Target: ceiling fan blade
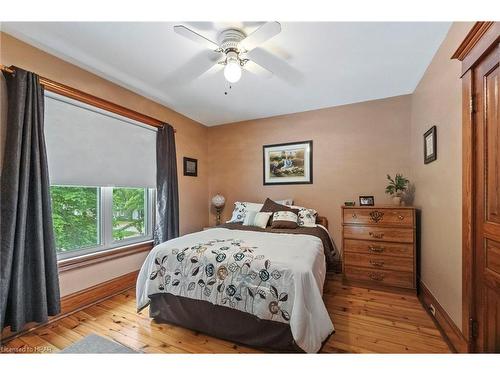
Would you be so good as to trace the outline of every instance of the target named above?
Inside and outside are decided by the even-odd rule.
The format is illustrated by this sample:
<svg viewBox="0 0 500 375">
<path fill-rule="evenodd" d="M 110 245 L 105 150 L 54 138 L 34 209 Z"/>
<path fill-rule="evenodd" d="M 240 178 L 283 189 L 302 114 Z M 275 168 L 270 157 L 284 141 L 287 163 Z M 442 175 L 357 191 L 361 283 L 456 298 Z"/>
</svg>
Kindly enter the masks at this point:
<svg viewBox="0 0 500 375">
<path fill-rule="evenodd" d="M 269 39 L 273 37 L 281 32 L 281 26 L 279 22 L 267 22 L 259 28 L 245 38 L 240 42 L 240 47 L 247 51 L 251 51 L 252 50 Z"/>
<path fill-rule="evenodd" d="M 188 83 L 212 70 L 215 66 L 219 66 L 218 61 L 220 58 L 220 54 L 208 51 L 202 51 L 191 58 L 177 69 L 169 74 L 169 75 L 162 83 L 169 86 L 180 86 L 188 84 Z"/>
<path fill-rule="evenodd" d="M 286 62 L 270 53 L 260 48 L 257 48 L 248 53 L 248 56 L 250 60 L 271 72 L 273 72 L 275 75 L 293 85 L 299 85 L 303 80 L 303 75 L 298 70 L 294 68 Z"/>
<path fill-rule="evenodd" d="M 214 51 L 218 50 L 219 48 L 218 44 L 210 40 L 190 29 L 182 25 L 178 25 L 174 26 L 174 32 L 187 38 L 197 43 L 204 45 L 205 47 Z"/>
<path fill-rule="evenodd" d="M 250 60 L 244 64 L 244 69 L 253 74 L 264 77 L 265 78 L 270 78 L 274 75 L 273 74 L 272 72 L 256 63 L 256 62 Z"/>
</svg>

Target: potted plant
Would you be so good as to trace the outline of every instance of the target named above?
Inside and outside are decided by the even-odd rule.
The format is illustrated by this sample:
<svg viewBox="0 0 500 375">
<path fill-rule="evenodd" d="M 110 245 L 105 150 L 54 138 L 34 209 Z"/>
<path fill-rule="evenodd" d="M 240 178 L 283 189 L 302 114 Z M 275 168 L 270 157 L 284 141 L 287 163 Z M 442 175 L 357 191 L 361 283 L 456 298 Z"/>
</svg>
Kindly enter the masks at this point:
<svg viewBox="0 0 500 375">
<path fill-rule="evenodd" d="M 389 184 L 386 188 L 385 193 L 392 195 L 392 199 L 394 203 L 399 206 L 401 203 L 402 195 L 407 189 L 409 182 L 409 180 L 405 178 L 402 174 L 396 174 L 394 180 L 388 173 L 387 178 L 389 180 Z"/>
</svg>

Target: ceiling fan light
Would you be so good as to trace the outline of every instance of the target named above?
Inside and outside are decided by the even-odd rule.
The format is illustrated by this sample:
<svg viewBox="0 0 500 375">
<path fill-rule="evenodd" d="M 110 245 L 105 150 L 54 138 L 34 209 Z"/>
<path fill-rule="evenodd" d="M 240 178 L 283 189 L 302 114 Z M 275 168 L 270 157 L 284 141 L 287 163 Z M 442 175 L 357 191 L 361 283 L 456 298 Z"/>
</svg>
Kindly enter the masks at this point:
<svg viewBox="0 0 500 375">
<path fill-rule="evenodd" d="M 238 60 L 229 60 L 226 65 L 224 69 L 224 75 L 227 81 L 231 83 L 235 83 L 239 81 L 241 77 L 242 74 L 241 67 Z"/>
</svg>

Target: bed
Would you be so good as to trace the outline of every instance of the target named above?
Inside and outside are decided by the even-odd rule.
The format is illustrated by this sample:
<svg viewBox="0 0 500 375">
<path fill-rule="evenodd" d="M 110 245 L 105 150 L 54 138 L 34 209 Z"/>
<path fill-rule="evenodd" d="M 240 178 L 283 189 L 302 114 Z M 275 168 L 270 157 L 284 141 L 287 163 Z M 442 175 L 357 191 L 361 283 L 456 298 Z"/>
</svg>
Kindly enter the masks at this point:
<svg viewBox="0 0 500 375">
<path fill-rule="evenodd" d="M 155 321 L 175 324 L 234 342 L 277 351 L 314 353 L 319 351 L 323 343 L 335 329 L 323 301 L 322 296 L 326 273 L 326 263 L 335 249 L 327 230 L 325 218 L 318 218 L 319 222 L 325 224 L 313 228 L 279 229 L 250 227 L 239 224 L 227 224 L 203 231 L 186 235 L 155 246 L 147 257 L 140 271 L 137 282 L 137 306 L 138 312 L 149 305 L 149 314 Z"/>
</svg>

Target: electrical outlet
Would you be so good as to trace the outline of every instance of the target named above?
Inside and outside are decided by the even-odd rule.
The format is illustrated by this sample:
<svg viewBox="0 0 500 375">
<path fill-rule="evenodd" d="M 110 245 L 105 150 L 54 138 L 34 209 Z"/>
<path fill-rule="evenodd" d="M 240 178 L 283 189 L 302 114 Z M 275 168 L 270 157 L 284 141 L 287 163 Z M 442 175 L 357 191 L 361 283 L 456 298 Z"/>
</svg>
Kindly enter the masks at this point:
<svg viewBox="0 0 500 375">
<path fill-rule="evenodd" d="M 435 308 L 432 303 L 431 305 L 430 303 L 429 308 L 429 310 L 434 317 L 436 312 L 435 309 Z"/>
</svg>

